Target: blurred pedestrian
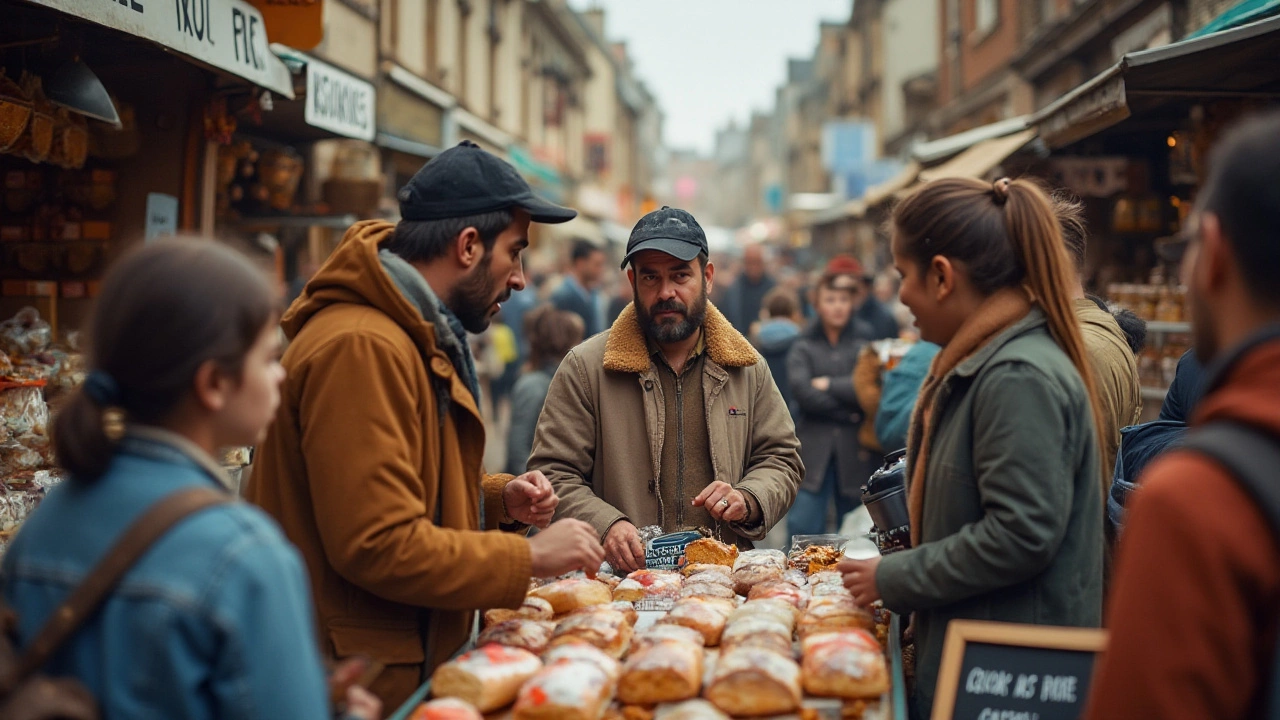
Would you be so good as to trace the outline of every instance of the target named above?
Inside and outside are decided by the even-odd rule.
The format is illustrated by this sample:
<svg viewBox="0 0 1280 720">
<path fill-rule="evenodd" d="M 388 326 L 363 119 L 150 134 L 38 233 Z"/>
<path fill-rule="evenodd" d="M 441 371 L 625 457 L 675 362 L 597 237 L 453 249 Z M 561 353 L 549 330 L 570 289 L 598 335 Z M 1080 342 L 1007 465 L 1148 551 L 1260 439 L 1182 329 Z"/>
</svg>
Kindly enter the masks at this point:
<svg viewBox="0 0 1280 720">
<path fill-rule="evenodd" d="M 214 242 L 172 240 L 130 254 L 109 271 L 90 324 L 90 375 L 57 416 L 52 433 L 59 462 L 71 479 L 53 490 L 24 524 L 4 555 L 0 586 L 6 605 L 16 613 L 17 649 L 29 652 L 45 622 L 71 620 L 55 615 L 103 562 L 111 562 L 114 546 L 144 514 L 187 493 L 203 491 L 214 504 L 183 517 L 148 548 L 64 642 L 37 671 L 78 681 L 91 693 L 104 717 L 332 718 L 328 688 L 316 642 L 311 596 L 302 560 L 274 523 L 255 506 L 233 501 L 229 481 L 216 458 L 220 448 L 257 443 L 278 406 L 284 373 L 279 361 L 278 304 L 266 276 L 233 250 Z M 346 697 L 357 706 L 369 698 L 358 689 Z M 372 720 L 380 715 L 376 704 L 360 716 Z"/>
<path fill-rule="evenodd" d="M 483 332 L 511 293 L 525 288 L 521 258 L 532 222 L 566 222 L 577 214 L 538 198 L 512 166 L 465 140 L 427 163 L 399 193 L 402 221 L 395 225 L 376 219 L 355 224 L 317 274 L 310 291 L 284 316 L 283 327 L 292 340 L 282 362 L 289 372 L 282 407 L 258 451 L 246 497 L 273 515 L 302 552 L 311 574 L 325 652 L 339 659 L 363 654 L 386 666 L 371 688 L 389 708 L 401 705 L 431 672 L 467 642 L 476 609 L 520 606 L 532 579 L 598 567 L 603 555 L 596 533 L 582 523 L 557 523 L 529 539 L 514 531 L 548 524 L 558 500 L 546 478 L 534 472 L 516 478 L 481 475 L 486 433 L 480 412 L 477 370 L 466 334 Z"/>
<path fill-rule="evenodd" d="M 746 245 L 743 254 L 741 271 L 736 279 L 726 290 L 722 308 L 725 316 L 736 330 L 744 336 L 750 335 L 750 326 L 758 320 L 764 299 L 775 286 L 775 281 L 768 269 L 769 251 L 766 246 L 759 244 Z"/>
<path fill-rule="evenodd" d="M 994 184 L 952 177 L 928 183 L 897 206 L 892 216 L 894 265 L 903 276 L 901 297 L 916 317 L 922 338 L 943 347 L 921 391 L 908 439 L 909 510 L 912 548 L 866 561 L 847 560 L 839 564 L 847 586 L 861 606 L 881 599 L 894 612 L 915 614 L 916 682 L 911 695 L 911 716 L 930 718 L 947 625 L 952 619 L 970 619 L 1096 628 L 1101 622 L 1104 541 L 1092 377 L 1069 293 L 1072 272 L 1048 195 L 1034 181 L 1001 179 Z"/>
<path fill-rule="evenodd" d="M 794 418 L 796 414 L 793 395 L 789 384 L 787 372 L 787 360 L 791 349 L 800 335 L 804 322 L 795 293 L 778 286 L 765 299 L 760 321 L 753 336 L 753 343 L 768 363 L 772 376 Z"/>
<path fill-rule="evenodd" d="M 854 294 L 841 282 L 847 278 L 830 270 L 819 280 L 814 299 L 818 319 L 796 342 L 788 356 L 787 375 L 798 411 L 797 431 L 807 475 L 786 518 L 790 534 L 819 534 L 829 531 L 828 514 L 834 504 L 837 528 L 843 517 L 860 505 L 860 487 L 879 464 L 879 458 L 861 447 L 857 436 L 866 415 L 857 400 L 853 385 L 853 371 L 870 330 L 854 317 Z"/>
<path fill-rule="evenodd" d="M 834 257 L 830 260 L 825 272 L 841 276 L 840 285 L 852 293 L 854 303 L 855 317 L 866 327 L 862 338 L 869 341 L 899 337 L 900 328 L 893 314 L 885 305 L 879 302 L 870 291 L 870 280 L 860 262 L 851 256 L 842 254 Z"/>
<path fill-rule="evenodd" d="M 1226 720 L 1275 716 L 1280 704 L 1280 678 L 1276 652 L 1280 620 L 1280 508 L 1275 489 L 1280 483 L 1280 288 L 1280 192 L 1280 113 L 1270 112 L 1229 131 L 1209 159 L 1209 173 L 1190 225 L 1181 279 L 1188 289 L 1196 356 L 1211 368 L 1183 448 L 1168 452 L 1147 468 L 1133 497 L 1119 549 L 1109 608 L 1110 639 L 1093 681 L 1087 718 L 1214 718 Z"/>
<path fill-rule="evenodd" d="M 545 304 L 526 315 L 526 334 L 530 341 L 531 353 L 523 373 L 515 384 L 511 394 L 511 423 L 507 438 L 506 472 L 516 476 L 525 473 L 538 420 L 545 402 L 552 378 L 566 354 L 584 339 L 582 319 L 574 314 L 558 310 Z"/>
<path fill-rule="evenodd" d="M 551 301 L 557 309 L 575 313 L 583 320 L 586 336 L 590 338 L 604 329 L 601 313 L 599 287 L 604 277 L 606 257 L 602 249 L 588 241 L 582 239 L 574 241 L 571 251 L 570 267 L 564 276 L 561 286 L 552 294 Z"/>
<path fill-rule="evenodd" d="M 906 447 L 908 430 L 920 389 L 929 372 L 932 361 L 940 349 L 938 345 L 924 340 L 917 340 L 895 366 L 884 371 L 882 380 L 879 404 L 874 424 L 877 441 L 886 455 Z"/>
</svg>

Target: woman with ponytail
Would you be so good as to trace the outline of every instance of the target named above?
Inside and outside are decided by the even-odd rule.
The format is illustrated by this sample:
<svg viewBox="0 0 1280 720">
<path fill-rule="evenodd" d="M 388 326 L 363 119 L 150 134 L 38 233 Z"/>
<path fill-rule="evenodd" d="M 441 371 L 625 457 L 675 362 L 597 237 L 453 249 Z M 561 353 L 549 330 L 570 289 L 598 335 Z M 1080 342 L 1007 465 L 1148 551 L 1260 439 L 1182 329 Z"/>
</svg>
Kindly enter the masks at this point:
<svg viewBox="0 0 1280 720">
<path fill-rule="evenodd" d="M 908 499 L 913 548 L 873 560 L 842 562 L 846 585 L 862 605 L 881 599 L 891 611 L 915 614 L 916 672 L 911 706 L 913 718 L 929 718 L 947 623 L 959 618 L 1048 625 L 1093 627 L 1100 624 L 1103 588 L 1103 512 L 1092 378 L 1070 296 L 1072 269 L 1048 195 L 1034 181 L 1002 179 L 993 184 L 967 179 L 940 179 L 923 187 L 896 207 L 892 218 L 894 262 L 903 279 L 900 298 L 914 313 L 922 338 L 942 346 L 922 387 L 908 436 Z"/>
<path fill-rule="evenodd" d="M 54 451 L 70 478 L 51 492 L 13 540 L 0 566 L 0 594 L 16 615 L 15 638 L 20 651 L 30 647 L 42 627 L 93 571 L 134 521 L 158 504 L 195 488 L 223 501 L 183 517 L 146 549 L 103 601 L 38 670 L 46 675 L 76 679 L 96 698 L 102 718 L 330 718 L 329 693 L 316 644 L 311 598 L 301 558 L 272 521 L 257 508 L 234 500 L 228 479 L 215 459 L 219 448 L 255 444 L 276 412 L 282 379 L 275 298 L 267 279 L 244 257 L 215 242 L 172 240 L 127 255 L 107 274 L 88 333 L 90 371 L 84 384 L 59 411 L 53 427 Z M 358 688 L 347 696 L 365 718 L 376 717 L 378 702 Z"/>
</svg>

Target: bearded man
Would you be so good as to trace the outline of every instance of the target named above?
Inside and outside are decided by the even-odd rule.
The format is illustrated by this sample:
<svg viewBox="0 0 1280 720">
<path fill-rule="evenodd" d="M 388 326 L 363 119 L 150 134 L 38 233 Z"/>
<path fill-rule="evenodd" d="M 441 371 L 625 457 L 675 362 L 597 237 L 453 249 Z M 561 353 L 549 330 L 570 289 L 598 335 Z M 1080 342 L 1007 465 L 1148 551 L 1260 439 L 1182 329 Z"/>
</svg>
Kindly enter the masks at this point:
<svg viewBox="0 0 1280 720">
<path fill-rule="evenodd" d="M 604 544 L 607 561 L 626 573 L 645 566 L 645 554 L 637 528 L 657 525 L 667 532 L 694 529 L 747 549 L 784 516 L 791 505 L 804 472 L 793 422 L 765 361 L 708 300 L 715 276 L 704 231 L 687 211 L 665 207 L 643 217 L 631 233 L 623 263 L 635 297 L 609 330 L 571 350 L 555 375 L 537 429 L 528 469 L 546 474 L 560 499 L 555 517 L 578 519 L 592 525 Z"/>
</svg>

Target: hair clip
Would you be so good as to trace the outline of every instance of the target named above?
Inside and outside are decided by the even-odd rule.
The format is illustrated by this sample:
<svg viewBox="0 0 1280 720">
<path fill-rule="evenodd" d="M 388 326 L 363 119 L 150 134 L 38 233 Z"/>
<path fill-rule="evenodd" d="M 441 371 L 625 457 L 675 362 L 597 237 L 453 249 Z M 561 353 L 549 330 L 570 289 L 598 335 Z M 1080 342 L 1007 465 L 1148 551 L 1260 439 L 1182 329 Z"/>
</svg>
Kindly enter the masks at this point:
<svg viewBox="0 0 1280 720">
<path fill-rule="evenodd" d="M 1008 199 L 1009 189 L 1012 182 L 1007 176 L 993 181 L 993 193 L 997 202 L 1002 204 Z"/>
</svg>

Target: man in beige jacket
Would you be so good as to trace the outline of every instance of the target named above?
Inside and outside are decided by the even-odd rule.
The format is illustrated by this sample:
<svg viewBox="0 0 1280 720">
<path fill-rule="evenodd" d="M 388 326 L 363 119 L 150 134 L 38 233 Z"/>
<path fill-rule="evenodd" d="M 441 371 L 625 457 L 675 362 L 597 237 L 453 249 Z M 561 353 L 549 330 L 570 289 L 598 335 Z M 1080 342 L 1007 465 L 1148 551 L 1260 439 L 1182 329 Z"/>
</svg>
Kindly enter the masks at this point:
<svg viewBox="0 0 1280 720">
<path fill-rule="evenodd" d="M 544 472 L 560 498 L 556 517 L 576 518 L 593 525 L 605 544 L 606 559 L 617 569 L 628 572 L 645 566 L 645 553 L 637 528 L 656 525 L 668 532 L 698 528 L 723 541 L 748 549 L 786 514 L 804 473 L 793 422 L 765 361 L 707 299 L 715 278 L 704 232 L 689 212 L 665 207 L 642 218 L 632 232 L 624 261 L 635 298 L 610 329 L 570 351 L 554 377 L 538 426 L 528 468 Z"/>
</svg>

